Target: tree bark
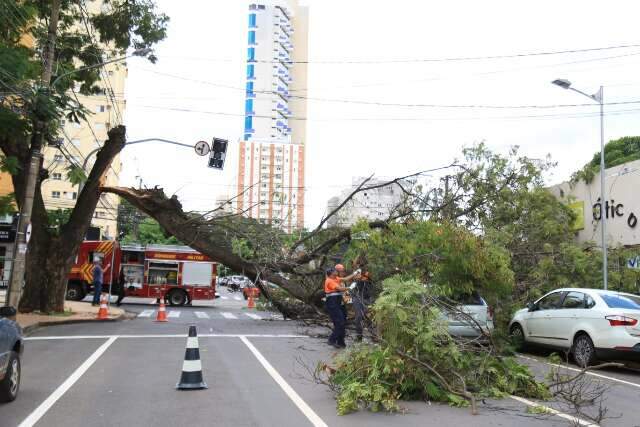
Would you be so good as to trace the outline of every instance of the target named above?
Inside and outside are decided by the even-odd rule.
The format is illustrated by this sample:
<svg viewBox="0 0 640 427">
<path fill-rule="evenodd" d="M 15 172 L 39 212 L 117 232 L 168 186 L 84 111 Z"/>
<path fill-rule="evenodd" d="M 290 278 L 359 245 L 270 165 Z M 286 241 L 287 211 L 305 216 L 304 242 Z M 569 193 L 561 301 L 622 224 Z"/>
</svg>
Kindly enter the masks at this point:
<svg viewBox="0 0 640 427">
<path fill-rule="evenodd" d="M 89 226 L 100 196 L 100 183 L 115 157 L 122 149 L 126 143 L 125 126 L 119 126 L 108 131 L 109 138 L 99 152 L 94 165 L 72 211 L 69 221 L 61 227 L 59 234 L 53 234 L 48 225 L 48 219 L 40 188 L 41 182 L 38 182 L 32 218 L 32 236 L 27 257 L 26 283 L 19 308 L 22 313 L 37 310 L 44 312 L 59 312 L 64 310 L 64 303 L 68 274 Z M 14 185 L 16 189 L 21 188 L 24 175 L 14 175 Z M 6 154 L 5 148 L 0 146 Z"/>
</svg>

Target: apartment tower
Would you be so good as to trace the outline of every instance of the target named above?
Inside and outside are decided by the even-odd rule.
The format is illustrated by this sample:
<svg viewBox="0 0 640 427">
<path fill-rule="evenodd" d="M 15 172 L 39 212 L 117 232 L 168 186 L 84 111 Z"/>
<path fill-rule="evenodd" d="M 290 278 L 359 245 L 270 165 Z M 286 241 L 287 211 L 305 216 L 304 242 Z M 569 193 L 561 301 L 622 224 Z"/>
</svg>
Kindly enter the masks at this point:
<svg viewBox="0 0 640 427">
<path fill-rule="evenodd" d="M 236 208 L 237 212 L 265 223 L 269 223 L 290 231 L 304 227 L 305 164 L 307 68 L 308 8 L 299 6 L 295 0 L 287 1 L 283 0 L 249 4 L 244 133 L 239 148 Z"/>
</svg>

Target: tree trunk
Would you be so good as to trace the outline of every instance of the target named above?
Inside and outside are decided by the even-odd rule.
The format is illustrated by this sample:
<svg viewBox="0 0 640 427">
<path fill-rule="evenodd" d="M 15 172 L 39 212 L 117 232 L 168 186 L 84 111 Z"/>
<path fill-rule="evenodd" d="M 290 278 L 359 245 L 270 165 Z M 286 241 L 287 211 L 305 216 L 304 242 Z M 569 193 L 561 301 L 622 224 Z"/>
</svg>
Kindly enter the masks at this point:
<svg viewBox="0 0 640 427">
<path fill-rule="evenodd" d="M 96 161 L 78 198 L 68 222 L 62 226 L 58 235 L 53 235 L 48 225 L 47 215 L 40 189 L 40 182 L 38 183 L 32 218 L 32 236 L 27 257 L 26 283 L 21 300 L 19 309 L 22 313 L 37 310 L 44 312 L 60 312 L 64 310 L 64 303 L 68 274 L 89 226 L 100 196 L 100 183 L 115 156 L 121 151 L 125 144 L 125 126 L 119 126 L 108 131 L 109 138 L 97 155 Z M 19 188 L 24 177 L 17 174 L 14 178 L 14 185 Z"/>
</svg>

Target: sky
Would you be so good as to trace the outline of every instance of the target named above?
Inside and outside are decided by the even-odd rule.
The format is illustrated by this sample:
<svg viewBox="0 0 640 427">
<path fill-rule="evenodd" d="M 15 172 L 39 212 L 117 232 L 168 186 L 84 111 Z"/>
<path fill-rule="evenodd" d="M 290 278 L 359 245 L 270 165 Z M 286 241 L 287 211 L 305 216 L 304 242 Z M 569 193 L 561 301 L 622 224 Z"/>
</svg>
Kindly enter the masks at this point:
<svg viewBox="0 0 640 427">
<path fill-rule="evenodd" d="M 559 164 L 547 178 L 549 185 L 565 180 L 599 151 L 600 135 L 599 106 L 585 97 L 550 84 L 556 78 L 569 79 L 576 88 L 591 94 L 604 85 L 606 140 L 640 134 L 640 37 L 636 31 L 640 3 L 625 1 L 455 1 L 300 0 L 309 7 L 309 82 L 306 149 L 305 223 L 312 228 L 326 212 L 327 200 L 349 186 L 353 176 L 400 176 L 449 164 L 460 155 L 462 148 L 483 141 L 493 150 L 504 153 L 515 144 L 528 157 L 542 158 L 549 154 Z M 243 129 L 244 91 L 228 87 L 244 88 L 248 2 L 241 0 L 156 0 L 159 9 L 171 17 L 167 39 L 158 45 L 156 65 L 135 57 L 128 62 L 126 122 L 128 139 L 161 138 L 189 144 L 218 137 L 231 141 L 224 171 L 207 168 L 207 159 L 187 148 L 155 143 L 136 144 L 123 150 L 121 185 L 162 186 L 169 195 L 176 194 L 188 210 L 212 210 L 217 196 L 234 196 L 238 143 Z M 630 45 L 639 46 L 571 53 L 476 60 L 441 60 L 454 58 L 485 57 L 588 49 Z M 412 104 L 407 106 L 379 104 Z"/>
</svg>

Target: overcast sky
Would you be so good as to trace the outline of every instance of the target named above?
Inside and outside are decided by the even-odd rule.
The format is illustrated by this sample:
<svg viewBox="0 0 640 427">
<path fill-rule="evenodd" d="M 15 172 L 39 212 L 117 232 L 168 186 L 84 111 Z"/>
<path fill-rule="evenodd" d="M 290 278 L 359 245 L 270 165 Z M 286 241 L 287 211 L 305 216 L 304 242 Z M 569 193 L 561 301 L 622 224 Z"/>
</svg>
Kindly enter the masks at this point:
<svg viewBox="0 0 640 427">
<path fill-rule="evenodd" d="M 559 163 L 549 183 L 565 180 L 599 150 L 598 106 L 545 108 L 454 108 L 404 107 L 329 101 L 325 99 L 394 104 L 505 106 L 542 106 L 590 103 L 589 99 L 549 84 L 555 78 L 567 78 L 580 90 L 593 94 L 603 84 L 606 103 L 639 102 L 606 106 L 605 135 L 607 140 L 629 135 L 640 135 L 640 46 L 579 53 L 470 61 L 417 61 L 423 59 L 493 56 L 640 44 L 637 28 L 640 4 L 627 1 L 443 1 L 303 0 L 310 8 L 309 49 L 309 98 L 307 134 L 306 223 L 312 227 L 325 212 L 327 199 L 349 186 L 354 175 L 398 176 L 447 164 L 460 154 L 461 148 L 483 140 L 492 148 L 505 153 L 510 145 L 519 145 L 523 154 L 539 158 L 549 154 Z M 240 0 L 157 0 L 158 7 L 171 17 L 167 39 L 157 47 L 159 61 L 154 65 L 136 58 L 129 61 L 126 119 L 129 140 L 158 137 L 190 144 L 216 136 L 230 140 L 228 161 L 223 172 L 207 168 L 205 160 L 190 150 L 167 145 L 142 144 L 124 149 L 122 185 L 134 185 L 140 176 L 144 186 L 163 186 L 168 194 L 177 193 L 187 209 L 204 210 L 213 207 L 216 196 L 234 192 L 238 142 L 243 129 L 244 91 L 226 87 L 244 88 L 248 2 Z M 344 63 L 371 60 L 383 63 Z"/>
</svg>

